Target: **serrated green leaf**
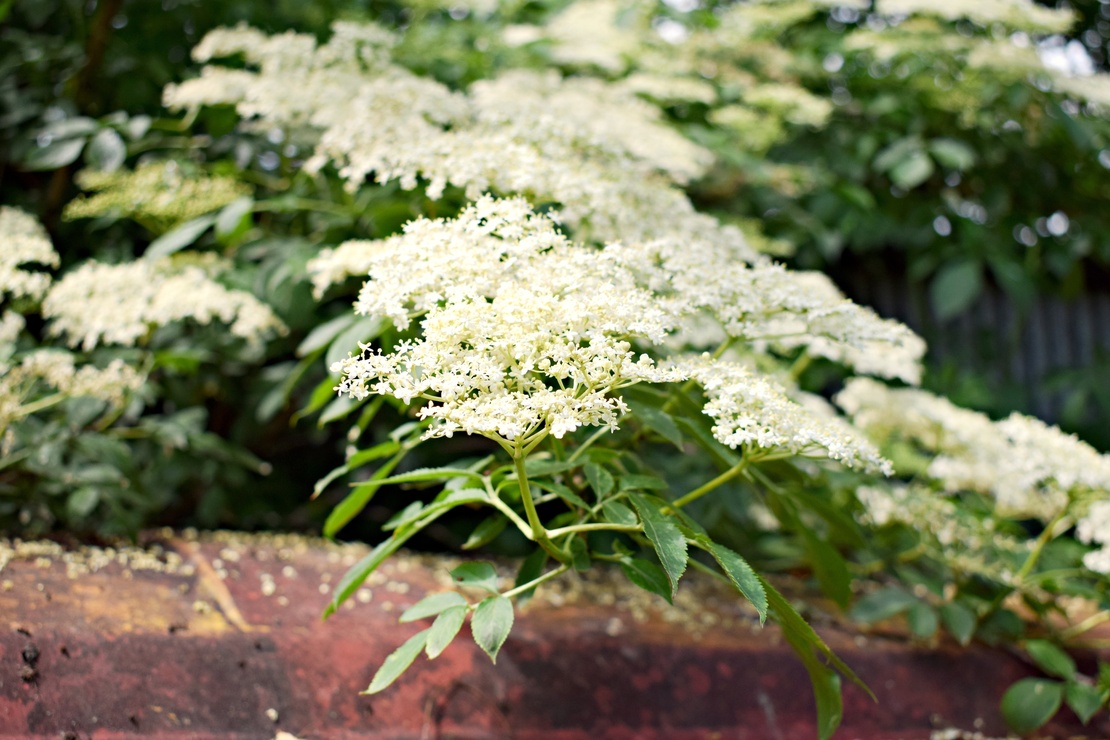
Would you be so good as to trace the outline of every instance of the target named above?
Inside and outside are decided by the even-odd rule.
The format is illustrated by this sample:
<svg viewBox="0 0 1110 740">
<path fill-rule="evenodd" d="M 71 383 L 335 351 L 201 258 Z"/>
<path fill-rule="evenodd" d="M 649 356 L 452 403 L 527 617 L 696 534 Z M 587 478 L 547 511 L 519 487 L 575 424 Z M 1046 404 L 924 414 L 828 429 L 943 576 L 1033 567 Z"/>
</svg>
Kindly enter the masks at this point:
<svg viewBox="0 0 1110 740">
<path fill-rule="evenodd" d="M 536 459 L 527 459 L 525 462 L 525 470 L 527 475 L 530 479 L 534 477 L 544 477 L 567 471 L 576 469 L 581 466 L 581 463 L 576 461 L 567 461 Z"/>
<path fill-rule="evenodd" d="M 512 602 L 507 598 L 500 596 L 491 596 L 479 603 L 475 610 L 471 620 L 471 627 L 473 638 L 480 648 L 495 662 L 498 653 L 509 634 L 513 625 L 514 617 Z"/>
<path fill-rule="evenodd" d="M 615 481 L 613 477 L 605 468 L 598 464 L 593 462 L 589 462 L 584 465 L 584 471 L 587 479 L 598 500 L 603 499 L 611 493 L 615 486 Z"/>
<path fill-rule="evenodd" d="M 809 558 L 809 563 L 824 593 L 842 608 L 847 608 L 851 598 L 851 584 L 852 578 L 844 559 L 836 549 L 825 539 L 820 537 L 808 527 L 803 525 L 799 527 Z"/>
<path fill-rule="evenodd" d="M 415 507 L 411 504 L 400 513 L 391 518 L 380 528 L 384 531 L 399 530 L 426 516 L 444 513 L 458 506 L 475 503 L 487 503 L 489 499 L 485 491 L 481 489 L 462 489 L 451 491 L 444 490 L 431 502 L 426 505 L 422 505 L 417 501 Z"/>
<path fill-rule="evenodd" d="M 305 357 L 326 347 L 340 334 L 359 320 L 358 316 L 352 313 L 346 313 L 313 328 L 297 347 L 296 351 L 297 357 Z"/>
<path fill-rule="evenodd" d="M 381 479 L 387 476 L 402 460 L 407 450 L 402 450 L 390 460 L 385 462 L 367 481 L 354 487 L 348 495 L 329 513 L 323 528 L 323 532 L 326 537 L 333 537 L 359 513 L 363 510 L 382 485 Z"/>
<path fill-rule="evenodd" d="M 714 542 L 707 537 L 698 537 L 698 541 L 714 558 L 733 584 L 748 601 L 755 607 L 760 618 L 761 626 L 766 620 L 767 616 L 768 604 L 766 592 L 759 578 L 745 559 L 737 553 L 728 548 Z"/>
<path fill-rule="evenodd" d="M 503 514 L 494 514 L 479 523 L 470 534 L 462 546 L 462 550 L 470 550 L 480 548 L 493 540 L 505 530 L 508 521 Z"/>
<path fill-rule="evenodd" d="M 592 563 L 589 554 L 588 545 L 583 537 L 574 537 L 570 543 L 571 562 L 576 571 L 582 572 L 590 569 Z"/>
<path fill-rule="evenodd" d="M 952 602 L 940 606 L 940 616 L 946 628 L 961 645 L 968 645 L 973 637 L 977 624 L 977 617 L 971 609 L 958 602 Z"/>
<path fill-rule="evenodd" d="M 215 215 L 207 214 L 185 222 L 151 242 L 143 253 L 142 258 L 148 260 L 154 260 L 171 255 L 196 242 L 199 237 L 215 222 Z"/>
<path fill-rule="evenodd" d="M 1060 708 L 1063 698 L 1063 683 L 1044 679 L 1027 678 L 1018 681 L 1004 693 L 1001 703 L 1001 711 L 1008 725 L 1015 731 L 1021 734 L 1032 732 L 1047 722 Z"/>
<path fill-rule="evenodd" d="M 482 481 L 482 476 L 474 471 L 455 467 L 438 467 L 434 468 L 421 468 L 384 479 L 380 483 L 384 485 L 421 482 L 443 482 L 455 478 L 464 477 L 478 482 Z"/>
<path fill-rule="evenodd" d="M 1065 689 L 1065 697 L 1067 704 L 1080 719 L 1085 726 L 1104 704 L 1106 699 L 1103 693 L 1095 686 L 1089 684 L 1074 682 L 1067 682 Z"/>
<path fill-rule="evenodd" d="M 637 524 L 638 520 L 634 512 L 628 507 L 617 501 L 608 500 L 602 506 L 602 511 L 605 519 L 611 523 L 626 526 L 632 526 Z"/>
<path fill-rule="evenodd" d="M 588 503 L 566 486 L 552 481 L 537 479 L 530 479 L 530 486 L 554 493 L 566 502 L 572 506 L 583 509 L 589 509 L 590 507 Z"/>
<path fill-rule="evenodd" d="M 638 490 L 665 490 L 669 487 L 665 480 L 653 475 L 634 474 L 629 474 L 621 477 L 619 483 L 619 491 Z"/>
<path fill-rule="evenodd" d="M 628 579 L 637 586 L 645 590 L 663 597 L 669 603 L 673 603 L 673 599 L 669 580 L 662 568 L 649 561 L 637 558 L 625 557 L 620 562 L 621 568 Z"/>
<path fill-rule="evenodd" d="M 982 290 L 982 266 L 975 260 L 962 260 L 945 264 L 937 273 L 929 285 L 930 302 L 938 318 L 943 322 L 967 310 L 979 296 Z"/>
<path fill-rule="evenodd" d="M 670 582 L 672 599 L 677 590 L 678 582 L 686 568 L 688 557 L 687 540 L 674 521 L 661 512 L 668 505 L 658 498 L 637 494 L 630 494 L 629 498 L 640 517 L 646 535 L 654 547 Z"/>
<path fill-rule="evenodd" d="M 1064 679 L 1075 679 L 1077 668 L 1073 659 L 1057 646 L 1045 640 L 1028 640 L 1025 644 L 1025 650 L 1039 667 L 1046 673 Z"/>
<path fill-rule="evenodd" d="M 387 440 L 364 450 L 359 450 L 350 456 L 347 462 L 347 467 L 353 470 L 375 460 L 397 453 L 401 448 L 401 444 L 394 440 Z"/>
<path fill-rule="evenodd" d="M 97 132 L 90 141 L 85 152 L 86 160 L 90 167 L 94 169 L 109 172 L 117 170 L 125 161 L 127 152 L 125 142 L 115 130 L 105 128 Z"/>
<path fill-rule="evenodd" d="M 466 600 L 459 592 L 447 591 L 429 594 L 415 604 L 410 607 L 400 616 L 399 621 L 405 623 L 437 615 L 449 608 L 461 606 L 465 608 L 467 604 Z"/>
<path fill-rule="evenodd" d="M 499 578 L 493 566 L 489 562 L 476 561 L 464 563 L 450 572 L 455 582 L 462 586 L 482 589 L 495 594 L 499 592 Z"/>
<path fill-rule="evenodd" d="M 911 594 L 899 588 L 889 587 L 866 595 L 857 601 L 850 611 L 849 616 L 856 621 L 866 624 L 870 624 L 894 617 L 907 611 L 917 603 L 918 599 Z"/>
<path fill-rule="evenodd" d="M 680 449 L 685 441 L 681 431 L 673 418 L 659 408 L 640 401 L 628 401 L 629 405 L 635 415 L 647 428 L 656 433 L 676 447 Z"/>
<path fill-rule="evenodd" d="M 426 629 L 413 636 L 387 657 L 373 678 L 368 688 L 362 694 L 373 694 L 381 691 L 389 686 L 406 670 L 425 647 L 431 629 Z"/>
<path fill-rule="evenodd" d="M 426 653 L 429 660 L 438 657 L 454 639 L 460 630 L 469 608 L 464 605 L 460 605 L 447 608 L 437 617 L 429 631 L 426 647 Z"/>
</svg>

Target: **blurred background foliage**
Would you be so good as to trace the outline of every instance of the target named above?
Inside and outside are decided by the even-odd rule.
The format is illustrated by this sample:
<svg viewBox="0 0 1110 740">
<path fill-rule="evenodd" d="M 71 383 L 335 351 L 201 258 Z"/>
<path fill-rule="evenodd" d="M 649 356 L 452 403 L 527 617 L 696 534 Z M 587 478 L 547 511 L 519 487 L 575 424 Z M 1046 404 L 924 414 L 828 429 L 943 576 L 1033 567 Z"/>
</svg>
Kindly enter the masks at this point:
<svg viewBox="0 0 1110 740">
<path fill-rule="evenodd" d="M 1010 372 L 1029 316 L 1043 300 L 1071 301 L 1110 290 L 1110 100 L 1065 89 L 1067 78 L 1082 89 L 1084 77 L 1051 76 L 1028 61 L 1040 53 L 1081 73 L 1107 69 L 1110 5 L 1099 1 L 1048 4 L 1075 11 L 1075 24 L 1060 32 L 923 17 L 881 17 L 866 3 L 777 2 L 764 4 L 638 3 L 599 17 L 631 40 L 611 61 L 577 57 L 557 29 L 564 2 L 447 3 L 356 0 L 278 1 L 7 0 L 0 3 L 0 200 L 40 217 L 63 260 L 59 274 L 88 258 L 122 262 L 156 249 L 168 254 L 194 243 L 217 252 L 232 265 L 221 280 L 250 291 L 274 309 L 290 331 L 259 354 L 225 348 L 212 331 L 160 337 L 152 349 L 153 389 L 144 406 L 149 433 L 131 441 L 132 457 L 96 497 L 72 502 L 65 476 L 102 452 L 78 449 L 79 428 L 63 420 L 52 427 L 59 458 L 30 471 L 0 470 L 0 526 L 10 529 L 126 532 L 160 524 L 316 530 L 341 491 L 308 501 L 314 482 L 336 466 L 348 441 L 344 430 L 315 421 L 345 416 L 332 400 L 324 362 L 336 338 L 354 329 L 345 300 L 313 301 L 303 265 L 324 245 L 391 234 L 417 214 L 448 215 L 463 202 L 457 192 L 431 205 L 419 191 L 402 191 L 395 183 L 345 190 L 334 172 L 313 178 L 300 172 L 307 148 L 282 132 L 241 127 L 231 107 L 207 107 L 195 116 L 171 116 L 160 106 L 163 87 L 199 73 L 189 51 L 210 29 L 243 22 L 270 33 L 293 29 L 326 38 L 334 20 L 373 20 L 405 31 L 394 60 L 457 88 L 515 67 L 548 67 L 620 81 L 642 73 L 699 83 L 684 93 L 645 92 L 683 132 L 718 156 L 713 171 L 687 188 L 697 205 L 744 227 L 754 241 L 798 267 L 828 271 L 852 296 L 868 300 L 867 283 L 884 283 L 921 299 L 916 316 L 899 315 L 936 342 L 992 295 L 1005 302 L 1012 320 L 1002 329 L 980 328 L 985 343 L 936 358 L 924 384 L 992 414 L 1037 410 L 1036 398 L 1055 393 L 1048 415 L 1106 449 L 1110 444 L 1106 346 L 1086 360 L 1030 379 Z M 154 219 L 116 209 L 76 219 L 65 207 L 82 193 L 77 175 L 84 167 L 112 172 L 158 161 L 199 176 L 230 177 L 242 186 L 239 197 L 204 213 Z M 836 388 L 838 370 L 816 362 L 804 377 L 810 388 Z M 1022 53 L 980 64 L 975 49 L 1004 43 Z M 377 498 L 370 519 L 384 521 L 399 499 Z M 434 535 L 456 546 L 473 522 Z M 370 521 L 352 525 L 352 537 L 374 531 Z"/>
</svg>

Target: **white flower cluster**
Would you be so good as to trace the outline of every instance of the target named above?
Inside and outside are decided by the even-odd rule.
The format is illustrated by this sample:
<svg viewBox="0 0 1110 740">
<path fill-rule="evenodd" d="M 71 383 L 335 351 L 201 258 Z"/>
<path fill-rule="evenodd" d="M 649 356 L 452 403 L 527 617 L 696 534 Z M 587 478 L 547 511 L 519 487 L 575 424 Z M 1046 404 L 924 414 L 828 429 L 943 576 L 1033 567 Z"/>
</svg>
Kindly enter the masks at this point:
<svg viewBox="0 0 1110 740">
<path fill-rule="evenodd" d="M 966 19 L 982 26 L 989 27 L 999 24 L 1012 29 L 1035 33 L 1064 33 L 1070 29 L 1076 17 L 1072 10 L 1047 8 L 1030 0 L 946 0 L 940 3 L 933 0 L 877 0 L 876 11 L 882 15 L 893 16 L 928 15 L 951 21 Z"/>
<path fill-rule="evenodd" d="M 1076 536 L 1081 542 L 1102 546 L 1084 556 L 1084 563 L 1090 570 L 1104 574 L 1110 574 L 1110 501 L 1103 500 L 1091 504 L 1085 516 L 1078 523 L 1076 529 Z"/>
<path fill-rule="evenodd" d="M 1029 543 L 999 531 L 997 522 L 990 517 L 980 518 L 947 497 L 938 495 L 926 486 L 891 483 L 886 485 L 861 486 L 854 491 L 864 510 L 859 520 L 864 524 L 879 528 L 900 522 L 931 538 L 930 544 L 950 567 L 965 575 L 976 574 L 1004 583 L 1010 583 L 1015 568 L 1029 553 Z"/>
<path fill-rule="evenodd" d="M 215 70 L 166 90 L 165 101 L 173 109 L 218 102 L 235 104 L 241 115 L 278 127 L 308 126 L 320 133 L 316 152 L 307 164 L 309 171 L 333 162 L 353 188 L 370 176 L 381 182 L 398 179 L 404 188 L 415 187 L 422 177 L 429 197 L 437 198 L 448 185 L 463 188 L 471 199 L 489 190 L 559 202 L 563 219 L 597 240 L 642 239 L 683 232 L 721 240 L 742 240 L 741 233 L 697 212 L 674 182 L 699 175 L 709 162 L 707 153 L 661 124 L 658 111 L 619 85 L 587 80 L 565 80 L 523 72 L 475 85 L 470 95 L 458 94 L 429 79 L 418 77 L 375 56 L 373 65 L 331 49 L 353 31 L 338 25 L 331 41 L 318 47 L 312 38 L 288 34 L 267 38 L 248 28 L 219 31 L 218 43 L 202 43 L 200 58 L 237 49 L 260 67 L 257 72 Z"/>
<path fill-rule="evenodd" d="M 668 366 L 699 383 L 705 390 L 708 401 L 703 411 L 716 421 L 712 431 L 718 440 L 730 447 L 752 446 L 785 450 L 793 454 L 827 456 L 846 465 L 891 474 L 891 467 L 875 447 L 829 409 L 823 414 L 819 405 L 799 403 L 791 399 L 782 387 L 740 363 L 714 359 L 706 355 L 678 359 Z"/>
<path fill-rule="evenodd" d="M 34 217 L 19 209 L 0 205 L 0 300 L 6 295 L 40 299 L 49 287 L 52 278 L 48 274 L 20 269 L 25 265 L 33 263 L 57 268 L 60 258 L 55 251 L 45 230 Z"/>
<path fill-rule="evenodd" d="M 400 329 L 420 315 L 421 338 L 401 342 L 387 355 L 370 350 L 336 364 L 331 371 L 343 374 L 338 390 L 359 399 L 371 394 L 389 394 L 407 403 L 418 397 L 430 401 L 421 414 L 438 420 L 426 436 L 450 436 L 458 431 L 518 442 L 540 432 L 560 437 L 583 425 L 614 427 L 627 408 L 615 391 L 639 381 L 662 382 L 678 378 L 675 373 L 659 369 L 649 357 L 632 352 L 632 339 L 660 342 L 669 327 L 667 314 L 602 251 L 576 247 L 555 231 L 552 221 L 533 213 L 525 201 L 482 199 L 451 221 L 414 221 L 403 234 L 377 244 L 369 258 L 369 277 L 356 305 L 357 312 L 390 317 Z"/>
<path fill-rule="evenodd" d="M 71 346 L 89 350 L 103 343 L 129 345 L 139 344 L 157 327 L 187 318 L 202 325 L 217 321 L 229 324 L 230 333 L 256 346 L 267 336 L 285 332 L 285 327 L 267 306 L 247 292 L 229 289 L 212 280 L 203 268 L 180 259 L 163 258 L 159 260 L 141 260 L 120 264 L 107 264 L 91 261 L 69 272 L 50 290 L 43 303 L 43 316 L 51 320 L 50 334 L 65 336 Z"/>
<path fill-rule="evenodd" d="M 835 400 L 853 418 L 855 425 L 879 440 L 900 439 L 914 443 L 935 457 L 926 471 L 948 491 L 971 490 L 994 496 L 997 511 L 1004 516 L 1037 518 L 1047 522 L 1080 497 L 1110 495 L 1110 456 L 1102 455 L 1082 441 L 1036 419 L 1015 413 L 1001 422 L 993 422 L 985 415 L 956 407 L 947 400 L 917 389 L 893 389 L 869 379 L 852 379 Z"/>
<path fill-rule="evenodd" d="M 656 240 L 644 245 L 612 246 L 615 256 L 638 275 L 638 279 L 671 305 L 677 314 L 709 313 L 729 335 L 750 343 L 769 344 L 786 349 L 805 347 L 808 353 L 847 364 L 860 372 L 918 383 L 926 344 L 904 325 L 878 317 L 873 311 L 848 301 L 824 274 L 792 271 L 771 263 L 745 264 L 741 253 L 720 244 L 702 243 L 692 238 L 684 241 Z"/>
<path fill-rule="evenodd" d="M 25 355 L 19 363 L 0 362 L 0 434 L 27 413 L 26 403 L 40 381 L 68 397 L 92 397 L 117 407 L 125 402 L 129 394 L 139 390 L 145 381 L 145 376 L 119 358 L 102 369 L 88 364 L 79 366 L 76 358 L 69 352 L 57 349 L 41 349 Z"/>
<path fill-rule="evenodd" d="M 357 313 L 387 317 L 401 330 L 420 318 L 421 338 L 403 341 L 388 354 L 368 350 L 331 368 L 343 375 L 338 390 L 358 398 L 385 393 L 408 403 L 418 398 L 432 401 L 421 413 L 439 420 L 428 436 L 449 436 L 458 431 L 518 441 L 545 430 L 558 438 L 580 426 L 614 426 L 627 407 L 615 393 L 631 383 L 694 380 L 705 388 L 709 401 L 704 411 L 715 419 L 714 435 L 725 445 L 782 448 L 801 455 L 819 453 L 851 465 L 888 470 L 875 448 L 833 415 L 819 413 L 790 399 L 782 388 L 738 363 L 702 357 L 666 362 L 661 368 L 645 355 L 635 356 L 632 342 L 659 346 L 690 311 L 677 301 L 663 298 L 628 265 L 627 249 L 617 243 L 598 250 L 572 244 L 523 200 L 498 200 L 485 196 L 454 220 L 417 220 L 401 234 L 382 241 L 344 244 L 348 265 L 358 263 L 369 277 L 356 302 Z M 310 270 L 335 271 L 331 257 L 310 263 Z"/>
<path fill-rule="evenodd" d="M 240 197 L 250 193 L 249 188 L 231 177 L 217 176 L 187 176 L 177 163 L 170 161 L 141 163 L 134 171 L 119 171 L 109 172 L 86 170 L 77 174 L 76 181 L 83 189 L 96 192 L 92 195 L 76 198 L 68 203 L 63 214 L 66 219 L 88 218 L 110 214 L 118 216 L 151 219 L 167 227 L 219 209 Z"/>
</svg>

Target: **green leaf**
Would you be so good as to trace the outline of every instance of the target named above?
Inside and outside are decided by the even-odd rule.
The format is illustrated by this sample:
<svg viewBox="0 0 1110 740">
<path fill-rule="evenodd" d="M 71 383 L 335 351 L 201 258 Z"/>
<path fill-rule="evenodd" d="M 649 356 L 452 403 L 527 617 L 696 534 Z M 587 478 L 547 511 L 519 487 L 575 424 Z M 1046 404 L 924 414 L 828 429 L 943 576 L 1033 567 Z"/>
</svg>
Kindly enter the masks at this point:
<svg viewBox="0 0 1110 740">
<path fill-rule="evenodd" d="M 945 321 L 963 312 L 971 306 L 982 292 L 982 268 L 979 262 L 972 260 L 962 260 L 945 264 L 937 273 L 929 285 L 930 302 L 939 320 Z"/>
<path fill-rule="evenodd" d="M 674 603 L 670 585 L 667 575 L 661 567 L 649 561 L 642 559 L 627 557 L 620 561 L 621 568 L 628 579 L 637 586 L 645 590 L 663 597 L 669 603 Z"/>
<path fill-rule="evenodd" d="M 1075 679 L 1077 669 L 1074 660 L 1062 650 L 1052 643 L 1044 640 L 1028 640 L 1025 644 L 1026 651 L 1038 666 L 1046 673 L 1064 679 Z"/>
<path fill-rule="evenodd" d="M 629 498 L 638 513 L 643 525 L 645 534 L 654 547 L 670 582 L 672 598 L 676 592 L 678 583 L 687 565 L 688 553 L 686 538 L 672 519 L 662 513 L 662 509 L 667 507 L 667 503 L 655 497 L 630 493 Z"/>
<path fill-rule="evenodd" d="M 476 503 L 488 503 L 488 496 L 483 489 L 463 489 L 461 490 L 446 490 L 440 493 L 435 500 L 423 506 L 418 502 L 414 502 L 416 506 L 410 505 L 382 525 L 381 530 L 388 531 L 403 528 L 422 518 L 432 514 L 440 514 L 461 505 Z"/>
<path fill-rule="evenodd" d="M 872 163 L 875 170 L 881 172 L 886 172 L 892 169 L 915 153 L 921 151 L 921 141 L 917 137 L 911 136 L 896 141 L 878 153 Z"/>
<path fill-rule="evenodd" d="M 877 700 L 870 688 L 831 650 L 823 640 L 790 604 L 781 593 L 764 578 L 757 576 L 767 593 L 768 605 L 775 619 L 783 630 L 784 635 L 789 639 L 793 638 L 822 654 L 834 668 L 864 691 L 872 700 Z"/>
<path fill-rule="evenodd" d="M 632 526 L 637 524 L 638 520 L 635 514 L 630 508 L 619 502 L 610 500 L 603 503 L 602 510 L 605 519 L 611 523 L 628 526 Z"/>
<path fill-rule="evenodd" d="M 250 214 L 254 204 L 253 198 L 247 196 L 241 196 L 225 206 L 218 212 L 215 223 L 215 232 L 218 239 L 223 243 L 228 243 L 235 237 L 249 229 L 250 225 Z"/>
<path fill-rule="evenodd" d="M 642 402 L 628 401 L 629 406 L 637 418 L 649 429 L 655 432 L 681 450 L 684 442 L 684 438 L 674 418 L 660 409 Z"/>
<path fill-rule="evenodd" d="M 584 471 L 591 488 L 595 493 L 598 500 L 603 499 L 611 493 L 615 486 L 615 481 L 613 477 L 605 468 L 598 464 L 593 462 L 589 462 L 584 465 Z"/>
<path fill-rule="evenodd" d="M 431 629 L 426 629 L 413 636 L 401 646 L 387 657 L 373 678 L 368 688 L 362 694 L 373 694 L 381 691 L 390 685 L 406 670 L 425 647 Z"/>
<path fill-rule="evenodd" d="M 591 565 L 591 560 L 587 543 L 584 538 L 579 536 L 572 539 L 570 543 L 570 551 L 573 568 L 578 572 L 582 572 L 590 569 Z"/>
<path fill-rule="evenodd" d="M 108 128 L 99 130 L 89 143 L 85 153 L 87 162 L 93 169 L 110 172 L 118 169 L 125 161 L 127 152 L 125 143 L 116 131 Z"/>
<path fill-rule="evenodd" d="M 908 610 L 918 603 L 918 599 L 911 594 L 899 588 L 889 587 L 869 594 L 860 599 L 849 612 L 849 616 L 856 621 L 866 624 L 870 624 L 891 618 Z"/>
<path fill-rule="evenodd" d="M 185 222 L 151 242 L 142 255 L 142 259 L 154 260 L 171 255 L 192 244 L 215 222 L 215 215 L 208 214 Z"/>
<path fill-rule="evenodd" d="M 1102 706 L 1105 700 L 1103 695 L 1096 686 L 1075 682 L 1067 682 L 1065 689 L 1065 697 L 1067 704 L 1080 719 L 1085 726 Z"/>
<path fill-rule="evenodd" d="M 544 568 L 548 559 L 548 553 L 541 548 L 536 548 L 521 564 L 514 582 L 515 589 L 540 577 L 543 573 Z M 519 605 L 523 606 L 534 595 L 535 587 L 519 593 L 516 598 Z"/>
<path fill-rule="evenodd" d="M 935 169 L 932 159 L 924 152 L 919 150 L 912 153 L 892 168 L 889 172 L 889 177 L 894 184 L 904 190 L 911 190 L 922 184 L 931 177 Z"/>
<path fill-rule="evenodd" d="M 1047 722 L 1060 708 L 1063 697 L 1063 683 L 1044 679 L 1026 678 L 1015 683 L 1004 694 L 1001 703 L 1001 711 L 1006 721 L 1014 731 L 1020 734 L 1032 732 Z"/>
<path fill-rule="evenodd" d="M 337 585 L 332 601 L 324 611 L 323 617 L 326 618 L 335 612 L 338 608 L 365 580 L 380 564 L 402 546 L 406 540 L 414 534 L 416 529 L 403 536 L 393 536 L 380 543 L 348 570 Z"/>
<path fill-rule="evenodd" d="M 313 328 L 296 349 L 297 357 L 305 357 L 326 347 L 341 333 L 359 320 L 358 316 L 352 313 L 347 313 L 326 322 Z"/>
<path fill-rule="evenodd" d="M 462 550 L 470 550 L 479 548 L 489 543 L 504 531 L 508 523 L 508 521 L 503 514 L 494 514 L 479 523 L 462 546 Z"/>
<path fill-rule="evenodd" d="M 820 537 L 807 526 L 800 524 L 798 529 L 802 535 L 809 558 L 809 563 L 824 593 L 843 609 L 847 607 L 851 600 L 851 584 L 852 578 L 845 560 L 836 549 L 824 538 Z"/>
<path fill-rule="evenodd" d="M 733 468 L 740 462 L 740 458 L 734 451 L 720 443 L 712 434 L 708 427 L 699 419 L 695 421 L 682 416 L 676 420 L 680 426 L 690 432 L 698 445 L 716 459 L 726 468 Z"/>
<path fill-rule="evenodd" d="M 361 354 L 359 343 L 368 343 L 379 336 L 389 325 L 387 321 L 379 317 L 366 317 L 360 319 L 340 334 L 332 341 L 325 354 L 325 367 L 330 368 L 337 362 L 346 359 L 352 355 L 357 356 Z"/>
<path fill-rule="evenodd" d="M 364 450 L 360 450 L 351 455 L 346 466 L 352 470 L 356 469 L 372 461 L 394 454 L 400 450 L 401 444 L 394 440 L 387 440 Z"/>
<path fill-rule="evenodd" d="M 426 648 L 427 657 L 431 660 L 439 656 L 454 639 L 460 630 L 469 608 L 463 604 L 446 609 L 437 617 L 429 631 Z"/>
<path fill-rule="evenodd" d="M 363 510 L 381 486 L 381 479 L 388 475 L 400 462 L 407 450 L 400 452 L 393 458 L 385 463 L 364 483 L 355 486 L 352 490 L 330 513 L 325 522 L 323 532 L 326 537 L 333 537 L 359 513 Z"/>
<path fill-rule="evenodd" d="M 705 537 L 699 537 L 698 541 L 711 554 L 734 585 L 740 592 L 756 609 L 759 615 L 761 625 L 766 621 L 768 605 L 766 592 L 757 575 L 745 559 L 737 553 L 726 547 L 719 545 Z"/>
<path fill-rule="evenodd" d="M 495 594 L 499 593 L 499 578 L 493 566 L 489 562 L 476 561 L 464 563 L 450 572 L 455 582 L 462 586 L 482 589 Z"/>
<path fill-rule="evenodd" d="M 462 477 L 481 482 L 482 476 L 475 472 L 462 468 L 444 467 L 436 468 L 421 468 L 381 480 L 381 485 L 422 482 L 442 482 L 455 478 Z"/>
<path fill-rule="evenodd" d="M 548 491 L 556 494 L 571 506 L 583 509 L 589 509 L 590 507 L 588 503 L 566 486 L 555 482 L 539 479 L 530 479 L 529 483 L 533 487 Z M 511 480 L 515 480 L 515 476 L 512 476 Z"/>
<path fill-rule="evenodd" d="M 669 487 L 665 480 L 653 475 L 632 474 L 621 476 L 619 484 L 619 491 L 638 490 L 665 490 Z"/>
<path fill-rule="evenodd" d="M 977 624 L 977 617 L 971 609 L 958 602 L 952 602 L 940 606 L 940 616 L 947 629 L 961 645 L 968 645 L 973 637 Z"/>
<path fill-rule="evenodd" d="M 399 621 L 405 623 L 437 615 L 447 609 L 454 607 L 467 607 L 467 601 L 460 593 L 452 591 L 429 594 L 415 604 L 410 607 L 400 616 Z"/>
<path fill-rule="evenodd" d="M 907 623 L 912 633 L 919 638 L 926 639 L 934 635 L 938 629 L 939 623 L 937 611 L 930 605 L 922 601 L 918 601 L 909 610 L 907 614 Z"/>
<path fill-rule="evenodd" d="M 486 652 L 495 664 L 498 653 L 510 632 L 514 621 L 514 616 L 512 602 L 507 598 L 500 596 L 491 596 L 478 604 L 471 619 L 471 629 L 474 640 L 482 650 Z"/>
<path fill-rule="evenodd" d="M 575 469 L 580 467 L 581 463 L 574 461 L 567 461 L 536 459 L 527 459 L 525 462 L 525 470 L 528 478 L 549 476 L 555 474 Z"/>
<path fill-rule="evenodd" d="M 21 169 L 31 171 L 40 171 L 55 170 L 73 163 L 80 155 L 86 143 L 83 138 L 57 140 L 44 147 L 35 147 L 20 164 Z"/>
<path fill-rule="evenodd" d="M 89 515 L 96 507 L 100 500 L 100 490 L 95 487 L 89 486 L 76 489 L 68 498 L 66 502 L 66 509 L 69 516 L 75 519 L 83 519 Z"/>
<path fill-rule="evenodd" d="M 964 171 L 974 166 L 976 159 L 976 153 L 970 146 L 958 140 L 947 138 L 936 138 L 929 143 L 929 151 L 940 164 L 946 167 L 960 171 Z"/>
</svg>

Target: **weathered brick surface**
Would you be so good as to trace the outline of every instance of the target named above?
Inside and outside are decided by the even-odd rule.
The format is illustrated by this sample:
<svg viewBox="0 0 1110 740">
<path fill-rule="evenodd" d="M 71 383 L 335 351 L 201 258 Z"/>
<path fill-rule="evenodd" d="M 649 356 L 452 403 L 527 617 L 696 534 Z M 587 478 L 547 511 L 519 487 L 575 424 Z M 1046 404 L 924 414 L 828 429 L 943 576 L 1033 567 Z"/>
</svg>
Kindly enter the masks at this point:
<svg viewBox="0 0 1110 740">
<path fill-rule="evenodd" d="M 0 573 L 0 738 L 133 738 L 272 738 L 280 730 L 302 738 L 673 738 L 800 739 L 814 737 L 812 701 L 806 675 L 771 625 L 760 630 L 748 612 L 712 585 L 692 586 L 700 611 L 688 614 L 587 587 L 560 592 L 525 609 L 495 666 L 463 635 L 434 663 L 421 659 L 393 688 L 373 697 L 358 696 L 386 655 L 422 625 L 399 625 L 396 615 L 427 592 L 444 589 L 444 566 L 428 558 L 406 557 L 386 567 L 371 586 L 325 623 L 318 617 L 331 589 L 360 551 L 281 539 L 225 536 L 194 541 L 174 537 L 164 543 L 160 561 L 105 564 L 103 552 L 92 568 L 82 568 L 82 557 L 53 553 L 12 558 Z M 845 689 L 845 720 L 837 738 L 927 738 L 933 728 L 952 726 L 1003 735 L 996 705 L 1003 689 L 1030 669 L 1004 653 L 983 649 L 919 648 L 891 638 L 861 637 L 830 626 L 821 630 L 835 650 L 868 682 L 880 699 L 876 704 L 852 686 Z M 1110 737 L 1110 723 L 1084 729 L 1066 712 L 1049 730 L 1054 736 Z"/>
</svg>

